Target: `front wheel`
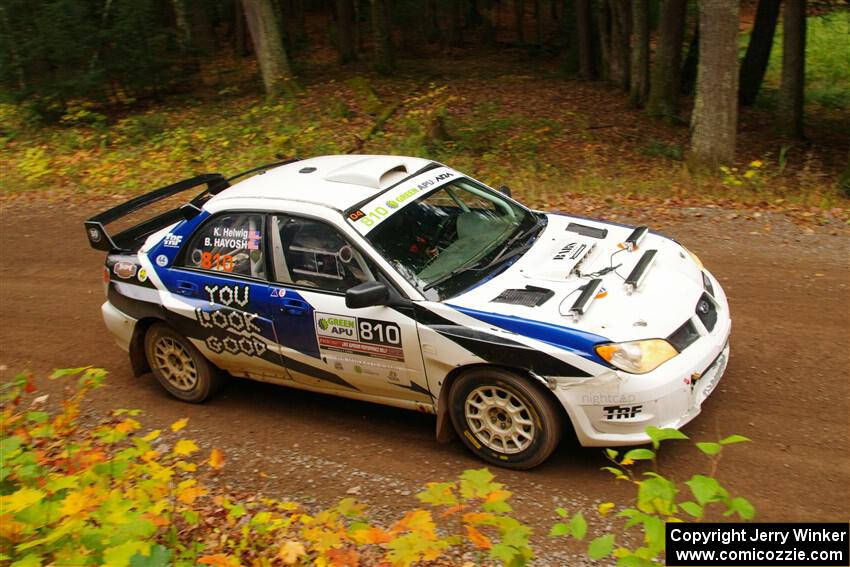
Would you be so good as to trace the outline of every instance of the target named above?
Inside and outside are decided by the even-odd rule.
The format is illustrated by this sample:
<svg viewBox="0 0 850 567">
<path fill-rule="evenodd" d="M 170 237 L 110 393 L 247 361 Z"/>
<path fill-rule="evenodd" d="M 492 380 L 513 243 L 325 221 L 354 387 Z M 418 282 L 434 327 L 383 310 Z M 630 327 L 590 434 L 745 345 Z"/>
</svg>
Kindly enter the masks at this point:
<svg viewBox="0 0 850 567">
<path fill-rule="evenodd" d="M 465 372 L 453 383 L 449 395 L 449 411 L 455 428 L 465 445 L 483 460 L 499 466 L 515 469 L 530 469 L 545 461 L 558 445 L 562 428 L 561 412 L 552 398 L 538 385 L 512 372 L 497 368 L 477 368 Z"/>
<path fill-rule="evenodd" d="M 145 338 L 145 353 L 153 373 L 162 387 L 175 397 L 185 402 L 200 403 L 216 391 L 221 381 L 220 371 L 216 368 L 184 337 L 163 323 L 154 323 L 147 331 Z"/>
</svg>

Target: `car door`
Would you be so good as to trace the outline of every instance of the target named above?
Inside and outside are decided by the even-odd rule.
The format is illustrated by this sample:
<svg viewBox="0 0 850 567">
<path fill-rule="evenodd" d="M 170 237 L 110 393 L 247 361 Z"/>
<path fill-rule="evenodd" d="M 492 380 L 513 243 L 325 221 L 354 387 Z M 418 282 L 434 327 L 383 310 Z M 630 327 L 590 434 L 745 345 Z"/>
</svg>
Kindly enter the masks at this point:
<svg viewBox="0 0 850 567">
<path fill-rule="evenodd" d="M 383 305 L 350 310 L 345 304 L 345 291 L 352 286 L 380 277 L 378 270 L 338 229 L 322 220 L 290 215 L 271 215 L 269 230 L 273 275 L 270 282 L 272 301 L 277 300 L 278 309 L 273 318 L 288 369 L 295 380 L 317 388 L 346 391 L 398 400 L 403 399 L 430 405 L 432 401 L 427 386 L 415 320 L 392 308 Z"/>
<path fill-rule="evenodd" d="M 289 377 L 278 350 L 274 324 L 269 314 L 267 273 L 264 235 L 265 215 L 254 212 L 226 212 L 211 217 L 190 236 L 163 281 L 173 296 L 165 305 L 169 313 L 169 322 L 185 335 L 217 366 L 236 375 L 260 379 L 285 380 Z"/>
</svg>

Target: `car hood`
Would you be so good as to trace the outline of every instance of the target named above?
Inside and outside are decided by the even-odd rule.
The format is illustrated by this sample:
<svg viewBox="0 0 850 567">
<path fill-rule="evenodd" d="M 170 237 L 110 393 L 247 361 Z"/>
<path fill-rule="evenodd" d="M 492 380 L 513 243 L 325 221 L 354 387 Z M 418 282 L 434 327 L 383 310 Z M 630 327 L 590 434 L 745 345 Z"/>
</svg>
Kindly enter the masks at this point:
<svg viewBox="0 0 850 567">
<path fill-rule="evenodd" d="M 535 324 L 559 330 L 571 329 L 595 335 L 614 342 L 669 336 L 694 314 L 695 307 L 704 290 L 701 268 L 687 251 L 673 240 L 653 232 L 648 232 L 634 251 L 625 250 L 623 244 L 635 227 L 549 213 L 547 227 L 537 238 L 530 249 L 504 271 L 445 303 L 472 316 L 497 325 L 516 329 Z M 585 313 L 576 319 L 568 313 L 585 285 L 594 277 L 602 279 L 602 285 Z M 639 287 L 631 294 L 623 283 L 647 250 L 656 250 L 655 260 Z M 611 266 L 617 267 L 615 271 L 587 277 Z"/>
</svg>

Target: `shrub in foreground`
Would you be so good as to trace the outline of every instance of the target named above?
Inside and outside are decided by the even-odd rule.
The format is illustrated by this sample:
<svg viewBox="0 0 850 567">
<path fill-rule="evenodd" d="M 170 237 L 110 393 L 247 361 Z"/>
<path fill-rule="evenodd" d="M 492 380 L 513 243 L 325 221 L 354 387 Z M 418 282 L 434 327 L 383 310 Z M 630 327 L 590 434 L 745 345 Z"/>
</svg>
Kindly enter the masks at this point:
<svg viewBox="0 0 850 567">
<path fill-rule="evenodd" d="M 181 437 L 189 419 L 180 419 L 165 430 L 142 431 L 138 410 L 117 409 L 97 423 L 81 423 L 81 404 L 88 392 L 101 386 L 107 373 L 99 368 L 57 370 L 51 378 L 69 381 L 60 409 L 52 414 L 45 411 L 47 396 L 40 396 L 29 375 L 21 374 L 0 389 L 2 416 L 0 444 L 0 562 L 17 567 L 48 565 L 95 565 L 145 567 L 200 564 L 220 567 L 290 565 L 456 565 L 485 564 L 524 565 L 532 558 L 531 529 L 511 516 L 510 493 L 485 469 L 465 471 L 456 482 L 429 483 L 416 497 L 432 509 L 413 509 L 387 527 L 370 521 L 364 508 L 350 497 L 319 513 L 310 513 L 295 502 L 234 494 L 208 482 L 224 466 L 225 456 L 218 448 L 204 453 L 194 441 Z M 591 541 L 587 551 L 591 560 L 613 556 L 621 566 L 659 565 L 664 548 L 664 522 L 703 518 L 710 507 L 718 507 L 724 514 L 749 519 L 755 514 L 748 500 L 730 495 L 713 476 L 723 446 L 747 440 L 735 435 L 714 443 L 697 443 L 697 447 L 710 458 L 710 474 L 693 476 L 685 483 L 690 494 L 656 470 L 656 453 L 662 440 L 687 438 L 673 429 L 648 429 L 654 449 L 636 448 L 622 454 L 608 449 L 609 473 L 637 487 L 635 505 L 618 511 L 622 533 L 603 533 Z M 554 525 L 549 535 L 585 540 L 589 525 L 582 514 L 556 510 L 564 520 Z M 653 470 L 638 474 L 633 468 L 642 461 L 651 462 Z M 600 504 L 599 514 L 608 516 L 615 504 Z"/>
</svg>

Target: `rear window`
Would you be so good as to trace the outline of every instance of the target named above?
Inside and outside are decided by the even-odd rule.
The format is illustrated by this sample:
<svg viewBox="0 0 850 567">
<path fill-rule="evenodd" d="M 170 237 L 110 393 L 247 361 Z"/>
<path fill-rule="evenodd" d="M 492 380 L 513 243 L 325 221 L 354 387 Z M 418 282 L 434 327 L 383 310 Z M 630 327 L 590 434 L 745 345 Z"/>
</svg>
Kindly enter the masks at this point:
<svg viewBox="0 0 850 567">
<path fill-rule="evenodd" d="M 185 267 L 221 273 L 225 273 L 257 278 L 265 278 L 264 241 L 263 243 L 264 216 L 256 213 L 229 213 L 215 217 L 198 229 L 189 242 L 184 260 Z"/>
</svg>

